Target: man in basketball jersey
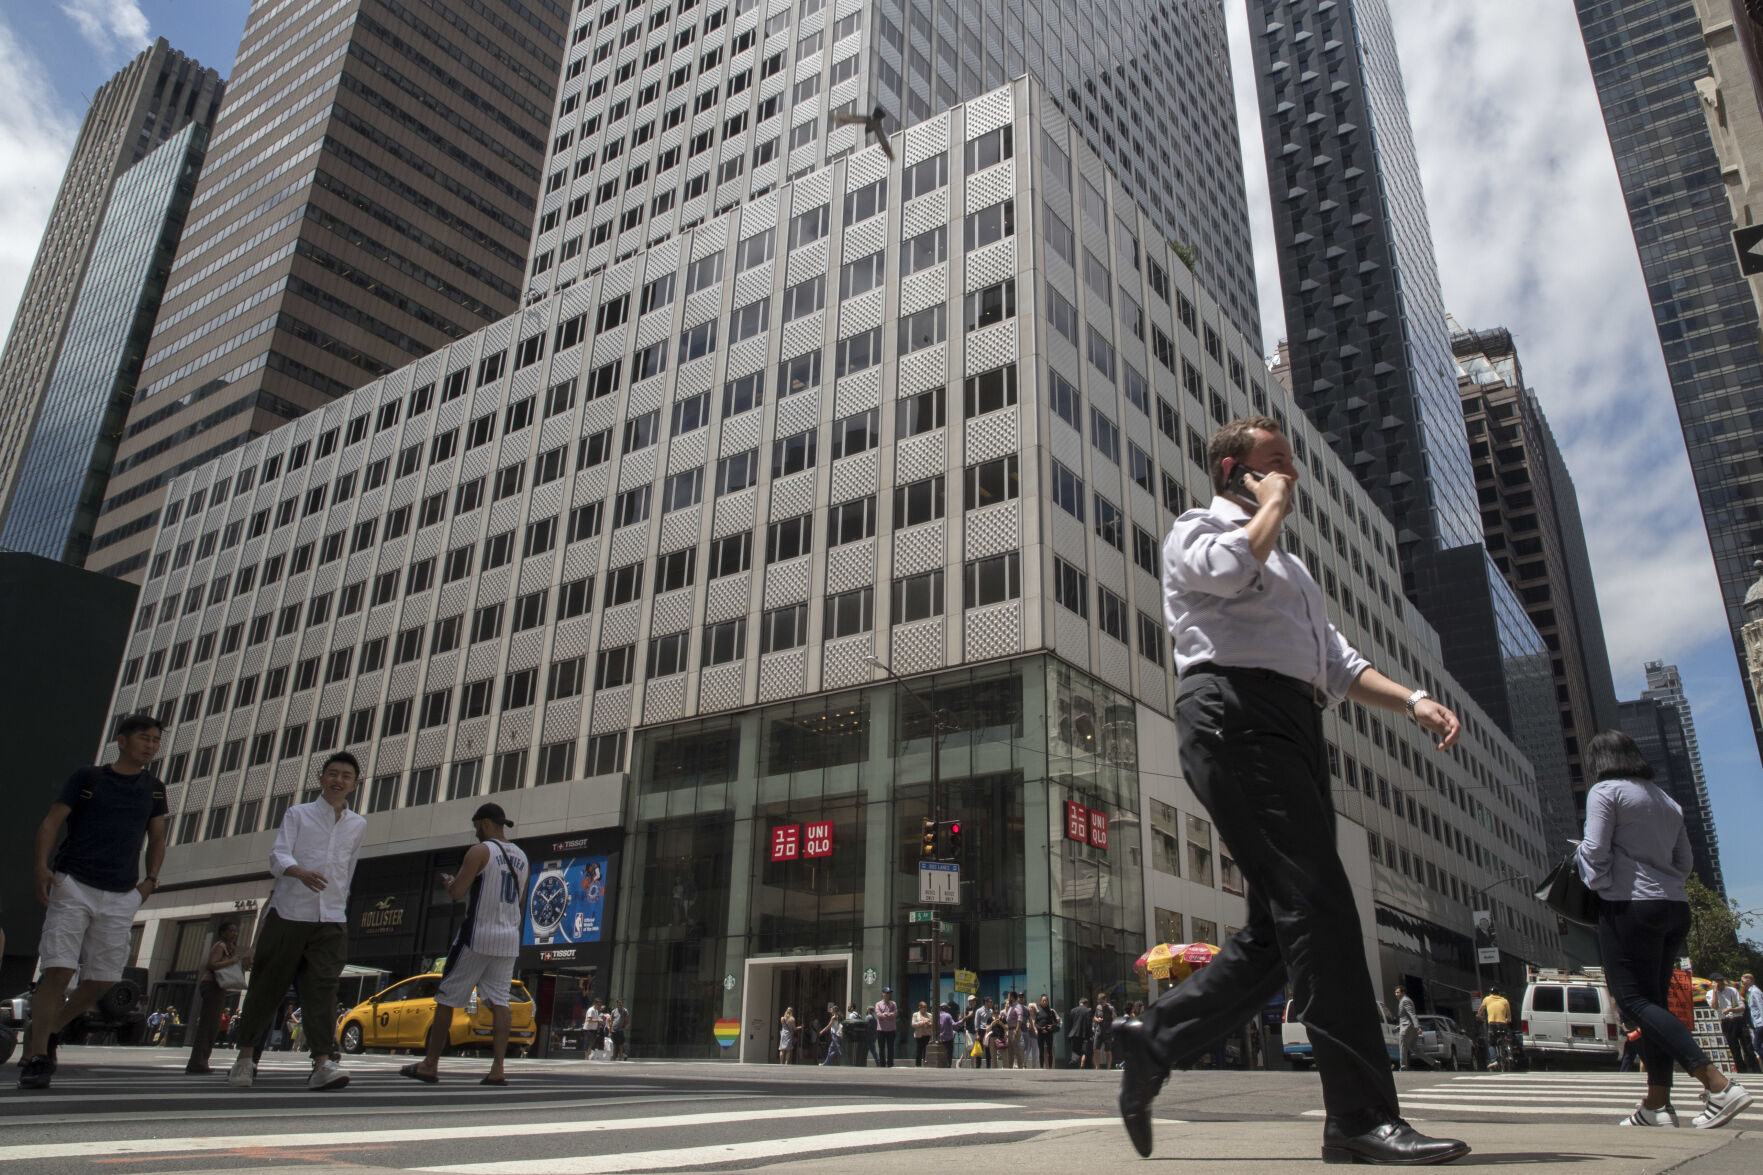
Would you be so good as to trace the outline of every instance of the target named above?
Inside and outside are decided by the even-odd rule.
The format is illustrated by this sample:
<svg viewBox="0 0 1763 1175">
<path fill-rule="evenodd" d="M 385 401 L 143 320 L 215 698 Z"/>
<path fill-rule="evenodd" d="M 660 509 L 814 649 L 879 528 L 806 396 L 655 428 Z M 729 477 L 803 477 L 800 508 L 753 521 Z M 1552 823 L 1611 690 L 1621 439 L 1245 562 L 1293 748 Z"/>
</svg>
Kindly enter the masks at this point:
<svg viewBox="0 0 1763 1175">
<path fill-rule="evenodd" d="M 427 1038 L 425 1059 L 402 1067 L 400 1074 L 429 1084 L 438 1081 L 438 1059 L 449 1043 L 453 1009 L 466 1005 L 475 987 L 479 1001 L 493 1009 L 492 1065 L 482 1084 L 505 1085 L 504 1061 L 511 1028 L 510 985 L 520 947 L 529 862 L 524 853 L 506 838 L 512 824 L 499 804 L 484 803 L 471 820 L 479 843 L 468 849 L 457 875 L 441 874 L 441 880 L 454 900 L 468 899 L 468 910 L 450 949 L 442 981 L 436 993 L 436 1013 Z"/>
</svg>

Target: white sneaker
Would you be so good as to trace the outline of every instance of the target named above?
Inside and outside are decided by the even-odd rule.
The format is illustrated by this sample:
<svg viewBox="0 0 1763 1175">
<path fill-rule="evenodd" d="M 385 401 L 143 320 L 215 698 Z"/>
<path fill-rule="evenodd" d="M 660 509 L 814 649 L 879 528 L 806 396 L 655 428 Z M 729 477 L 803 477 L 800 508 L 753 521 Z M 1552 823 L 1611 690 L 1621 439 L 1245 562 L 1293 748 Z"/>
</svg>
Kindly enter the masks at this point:
<svg viewBox="0 0 1763 1175">
<path fill-rule="evenodd" d="M 231 1087 L 244 1089 L 250 1088 L 254 1081 L 256 1066 L 249 1049 L 242 1050 L 228 1071 L 228 1082 Z"/>
<path fill-rule="evenodd" d="M 313 1069 L 308 1082 L 308 1089 L 312 1091 L 327 1091 L 340 1090 L 348 1085 L 350 1077 L 335 1060 L 327 1059 Z"/>
<path fill-rule="evenodd" d="M 1752 1096 L 1735 1080 L 1729 1080 L 1727 1088 L 1718 1094 L 1704 1094 L 1704 1111 L 1691 1120 L 1693 1127 L 1703 1129 L 1720 1127 L 1752 1103 Z"/>
<path fill-rule="evenodd" d="M 1679 1124 L 1674 1108 L 1669 1105 L 1653 1110 L 1642 1105 L 1637 1107 L 1628 1117 L 1619 1122 L 1619 1126 L 1660 1127 L 1677 1128 Z"/>
</svg>

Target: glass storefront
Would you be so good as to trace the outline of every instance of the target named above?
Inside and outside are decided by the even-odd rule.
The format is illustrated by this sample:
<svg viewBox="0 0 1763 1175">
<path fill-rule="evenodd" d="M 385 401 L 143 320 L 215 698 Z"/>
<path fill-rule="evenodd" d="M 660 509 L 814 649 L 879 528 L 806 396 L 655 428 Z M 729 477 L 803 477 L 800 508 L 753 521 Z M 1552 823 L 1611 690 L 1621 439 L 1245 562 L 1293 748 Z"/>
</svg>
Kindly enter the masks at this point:
<svg viewBox="0 0 1763 1175">
<path fill-rule="evenodd" d="M 893 683 L 637 732 L 633 750 L 615 991 L 632 993 L 632 1052 L 645 1057 L 737 1057 L 777 1060 L 777 1019 L 788 1005 L 805 1025 L 824 1019 L 827 1002 L 868 1008 L 890 986 L 905 1018 L 932 989 L 928 966 L 906 961 L 927 928 L 915 922 L 924 821 L 960 822 L 960 845 L 949 853 L 961 867 L 958 905 L 941 907 L 941 996 L 950 1000 L 957 971 L 972 972 L 981 997 L 1014 989 L 1048 996 L 1062 1009 L 1103 988 L 1125 995 L 1144 942 L 1135 706 L 1131 698 L 1045 656 L 949 671 L 912 682 L 919 699 Z M 946 715 L 932 811 L 934 730 L 926 705 Z M 1086 817 L 1073 836 L 1072 809 Z"/>
</svg>

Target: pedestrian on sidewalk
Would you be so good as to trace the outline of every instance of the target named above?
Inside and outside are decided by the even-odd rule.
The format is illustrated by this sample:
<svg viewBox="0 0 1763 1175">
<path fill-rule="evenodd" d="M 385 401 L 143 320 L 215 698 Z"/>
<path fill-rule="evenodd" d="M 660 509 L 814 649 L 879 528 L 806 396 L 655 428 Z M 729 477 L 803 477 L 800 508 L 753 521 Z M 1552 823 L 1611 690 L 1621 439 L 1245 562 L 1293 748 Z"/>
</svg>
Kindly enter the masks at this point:
<svg viewBox="0 0 1763 1175">
<path fill-rule="evenodd" d="M 1709 1005 L 1718 1015 L 1723 1035 L 1727 1042 L 1735 1072 L 1757 1071 L 1757 1059 L 1753 1051 L 1748 1012 L 1745 999 L 1740 990 L 1728 982 L 1723 975 L 1717 973 L 1711 977 L 1714 984 L 1707 997 Z"/>
<path fill-rule="evenodd" d="M 1222 843 L 1229 843 L 1248 888 L 1248 920 L 1210 963 L 1151 1003 L 1143 1018 L 1116 1025 L 1112 1044 L 1125 1062 L 1119 1105 L 1128 1135 L 1141 1156 L 1151 1154 L 1151 1105 L 1170 1069 L 1190 1063 L 1264 1007 L 1287 984 L 1311 1039 L 1326 1111 L 1322 1157 L 1329 1160 L 1411 1164 L 1448 1161 L 1469 1153 L 1462 1142 L 1424 1137 L 1402 1120 L 1376 1008 L 1377 994 L 1362 952 L 1357 900 L 1338 852 L 1322 714 L 1346 700 L 1405 714 L 1449 749 L 1460 734 L 1457 717 L 1422 691 L 1399 685 L 1370 666 L 1327 621 L 1327 603 L 1300 556 L 1280 546 L 1281 527 L 1299 501 L 1299 471 L 1281 424 L 1270 416 L 1230 420 L 1211 437 L 1206 456 L 1215 497 L 1178 517 L 1163 546 L 1164 612 L 1180 680 L 1175 708 L 1182 775 L 1206 808 Z"/>
<path fill-rule="evenodd" d="M 475 990 L 479 1004 L 490 1008 L 492 1016 L 491 1064 L 480 1084 L 496 1086 L 507 1085 L 504 1065 L 511 1028 L 511 983 L 520 948 L 530 864 L 524 852 L 507 838 L 513 823 L 498 803 L 483 803 L 474 813 L 471 824 L 477 842 L 467 850 L 456 874 L 442 873 L 440 879 L 452 901 L 467 900 L 466 914 L 452 942 L 435 999 L 435 1012 L 427 1034 L 425 1058 L 402 1067 L 401 1075 L 429 1084 L 438 1081 L 438 1060 L 451 1041 L 454 1010 L 467 1004 Z"/>
<path fill-rule="evenodd" d="M 898 1006 L 892 999 L 892 987 L 883 986 L 881 998 L 874 1007 L 875 1022 L 872 1040 L 872 1051 L 879 1067 L 892 1067 L 895 1058 L 898 1012 Z"/>
<path fill-rule="evenodd" d="M 365 818 L 348 808 L 349 799 L 359 783 L 359 764 L 348 752 L 333 752 L 320 768 L 320 798 L 288 808 L 270 855 L 270 870 L 276 881 L 253 949 L 254 965 L 241 1014 L 240 1041 L 256 1041 L 270 1023 L 288 987 L 298 977 L 299 1003 L 309 1012 L 303 1025 L 313 1063 L 308 1090 L 341 1090 L 350 1078 L 334 1058 L 336 987 L 347 956 L 346 913 L 351 882 L 366 825 Z M 249 1088 L 255 1080 L 256 1065 L 252 1050 L 242 1046 L 227 1078 L 234 1088 Z"/>
<path fill-rule="evenodd" d="M 241 961 L 237 946 L 240 930 L 237 922 L 229 920 L 221 924 L 208 954 L 204 969 L 199 974 L 197 991 L 200 1003 L 197 1015 L 193 1018 L 191 1047 L 185 1074 L 202 1075 L 212 1072 L 209 1063 L 212 1051 L 223 1029 L 221 1023 L 228 989 L 221 985 L 220 976 L 223 970 Z"/>
<path fill-rule="evenodd" d="M 842 1035 L 840 1017 L 835 1003 L 828 1003 L 826 1010 L 826 1020 L 816 1032 L 825 1046 L 825 1053 L 820 1065 L 825 1066 L 837 1065 L 842 1053 Z"/>
<path fill-rule="evenodd" d="M 1089 1067 L 1094 1028 L 1094 1014 L 1087 997 L 1081 997 L 1077 1005 L 1070 1009 L 1066 1017 L 1069 1058 L 1068 1066 L 1081 1069 Z"/>
<path fill-rule="evenodd" d="M 1021 1036 L 1025 1066 L 1031 1069 L 1040 1069 L 1039 1033 L 1038 1028 L 1038 1011 L 1036 1005 L 1028 1001 L 1026 993 L 1019 993 L 1022 1013 Z"/>
<path fill-rule="evenodd" d="M 80 768 L 62 785 L 35 834 L 35 896 L 46 909 L 39 942 L 40 975 L 32 999 L 32 1016 L 20 1047 L 19 1088 L 48 1089 L 55 1071 L 59 1031 L 94 1005 L 122 977 L 135 913 L 155 889 L 166 849 L 166 786 L 145 767 L 157 758 L 164 725 L 153 716 L 138 714 L 120 719 L 115 730 L 118 757 L 107 765 Z M 143 842 L 147 852 L 145 877 L 140 870 Z M 67 989 L 77 970 L 80 982 L 70 995 Z M 66 835 L 57 850 L 56 841 L 65 826 Z"/>
<path fill-rule="evenodd" d="M 1106 992 L 1099 992 L 1096 997 L 1092 1049 L 1093 1066 L 1097 1069 L 1108 1069 L 1113 1067 L 1112 1037 L 1116 1016 L 1116 1010 L 1110 1001 Z"/>
<path fill-rule="evenodd" d="M 1756 983 L 1754 975 L 1747 973 L 1741 978 L 1744 985 L 1747 1011 L 1751 1022 L 1753 1051 L 1757 1054 L 1760 1066 L 1763 1066 L 1763 989 Z"/>
<path fill-rule="evenodd" d="M 1005 1068 L 1018 1069 L 1027 1068 L 1025 1035 L 1032 1035 L 1021 992 L 1011 991 L 1008 996 L 1008 1004 L 1003 1015 L 1006 1028 L 1006 1041 L 1004 1063 Z"/>
<path fill-rule="evenodd" d="M 1396 986 L 1393 993 L 1398 1002 L 1399 1064 L 1401 1071 L 1410 1071 L 1418 1057 L 1418 1046 L 1421 1030 L 1415 1003 L 1402 986 Z"/>
<path fill-rule="evenodd" d="M 778 1063 L 782 1065 L 790 1063 L 792 1052 L 794 1048 L 797 1023 L 794 1014 L 793 1006 L 787 1006 L 780 1020 L 780 1030 L 778 1052 Z"/>
<path fill-rule="evenodd" d="M 629 1032 L 630 1015 L 624 1006 L 622 999 L 614 998 L 612 1009 L 607 1018 L 608 1028 L 612 1046 L 612 1061 L 628 1061 L 627 1047 Z"/>
<path fill-rule="evenodd" d="M 911 1023 L 916 1050 L 915 1068 L 923 1066 L 934 1027 L 933 1019 L 926 1001 L 920 1001 L 917 1011 L 913 1014 Z"/>
<path fill-rule="evenodd" d="M 1593 785 L 1587 793 L 1584 832 L 1576 854 L 1582 880 L 1601 900 L 1597 933 L 1606 981 L 1621 1013 L 1640 1025 L 1647 1084 L 1645 1099 L 1620 1125 L 1677 1126 L 1677 1115 L 1671 1104 L 1674 1060 L 1704 1087 L 1704 1110 L 1691 1121 L 1698 1129 L 1722 1126 L 1753 1100 L 1743 1086 L 1720 1072 L 1667 1004 L 1672 971 L 1692 923 L 1685 883 L 1694 861 L 1679 804 L 1653 780 L 1653 769 L 1631 737 L 1619 731 L 1604 731 L 1593 737 L 1584 753 L 1585 770 Z"/>
<path fill-rule="evenodd" d="M 1043 993 L 1039 1000 L 1035 1011 L 1040 1060 L 1040 1068 L 1050 1069 L 1055 1067 L 1056 1059 L 1054 1043 L 1061 1026 L 1059 1014 L 1051 1004 L 1047 994 Z"/>
<path fill-rule="evenodd" d="M 941 1054 L 940 1063 L 941 1067 L 949 1067 L 953 1065 L 956 1039 L 956 1021 L 954 1003 L 943 1004 L 937 1011 L 937 1038 L 941 1046 Z"/>
</svg>

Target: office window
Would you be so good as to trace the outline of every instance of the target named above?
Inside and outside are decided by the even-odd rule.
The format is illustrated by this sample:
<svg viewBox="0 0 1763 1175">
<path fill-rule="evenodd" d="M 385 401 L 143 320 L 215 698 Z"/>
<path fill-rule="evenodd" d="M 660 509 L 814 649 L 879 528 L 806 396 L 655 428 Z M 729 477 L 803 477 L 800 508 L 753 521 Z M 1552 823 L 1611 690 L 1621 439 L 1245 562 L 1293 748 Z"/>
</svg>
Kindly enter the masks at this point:
<svg viewBox="0 0 1763 1175">
<path fill-rule="evenodd" d="M 999 410 L 1018 402 L 1017 369 L 1014 363 L 966 378 L 964 382 L 964 413 L 968 418 Z"/>
<path fill-rule="evenodd" d="M 635 645 L 625 645 L 601 650 L 598 655 L 596 668 L 595 689 L 602 690 L 630 684 L 634 679 L 635 657 Z"/>
<path fill-rule="evenodd" d="M 964 468 L 964 508 L 970 510 L 996 504 L 1020 496 L 1018 455 L 1010 454 L 1000 458 Z"/>
<path fill-rule="evenodd" d="M 946 389 L 939 387 L 898 400 L 896 411 L 896 439 L 917 435 L 945 426 Z"/>
<path fill-rule="evenodd" d="M 536 700 L 537 682 L 537 672 L 535 668 L 530 668 L 507 674 L 504 679 L 501 710 L 506 711 L 533 705 Z"/>
<path fill-rule="evenodd" d="M 566 781 L 574 778 L 575 753 L 576 747 L 573 741 L 542 744 L 538 750 L 536 785 L 542 785 Z"/>
<path fill-rule="evenodd" d="M 833 639 L 870 631 L 873 627 L 873 587 L 866 587 L 857 590 L 827 597 L 825 603 L 824 639 Z"/>
<path fill-rule="evenodd" d="M 1014 235 L 1014 200 L 1006 200 L 966 216 L 964 227 L 964 248 L 969 251 L 986 246 L 1008 236 Z"/>
<path fill-rule="evenodd" d="M 1158 619 L 1140 611 L 1137 615 L 1138 648 L 1140 655 L 1150 660 L 1160 667 L 1167 665 L 1167 640 L 1161 623 Z"/>
<path fill-rule="evenodd" d="M 630 602 L 641 595 L 644 565 L 640 562 L 609 569 L 606 575 L 603 606 L 610 607 Z"/>
<path fill-rule="evenodd" d="M 805 555 L 812 550 L 812 515 L 805 514 L 771 523 L 767 531 L 766 564 L 770 564 Z"/>
<path fill-rule="evenodd" d="M 876 529 L 876 496 L 870 496 L 835 505 L 828 508 L 828 549 L 847 543 L 873 537 Z"/>
<path fill-rule="evenodd" d="M 618 731 L 613 733 L 594 736 L 589 739 L 584 765 L 584 774 L 590 777 L 623 771 L 627 731 Z"/>
<path fill-rule="evenodd" d="M 705 626 L 701 665 L 707 667 L 732 662 L 745 657 L 746 621 L 744 617 Z"/>
<path fill-rule="evenodd" d="M 817 350 L 780 363 L 778 370 L 778 396 L 784 397 L 821 386 L 822 353 Z M 879 327 L 875 332 L 879 344 Z M 759 399 L 756 390 L 755 403 Z"/>
<path fill-rule="evenodd" d="M 1103 633 L 1124 644 L 1128 642 L 1127 623 L 1127 604 L 1123 598 L 1097 584 L 1097 625 Z"/>
<path fill-rule="evenodd" d="M 887 183 L 885 179 L 881 179 L 845 196 L 843 207 L 843 223 L 847 227 L 887 210 Z"/>
<path fill-rule="evenodd" d="M 1120 432 L 1117 425 L 1097 408 L 1092 406 L 1090 411 L 1092 444 L 1094 448 L 1110 461 L 1118 465 L 1120 461 Z"/>
<path fill-rule="evenodd" d="M 871 409 L 833 421 L 832 429 L 832 455 L 835 460 L 860 453 L 876 447 L 880 444 L 879 429 L 879 409 Z"/>
<path fill-rule="evenodd" d="M 679 632 L 651 639 L 648 648 L 646 678 L 652 678 L 672 675 L 683 672 L 688 668 L 689 632 Z"/>
<path fill-rule="evenodd" d="M 695 580 L 696 548 L 692 547 L 660 555 L 656 558 L 654 590 L 657 594 L 676 590 L 692 585 Z"/>
<path fill-rule="evenodd" d="M 777 479 L 815 466 L 817 451 L 817 429 L 810 429 L 804 432 L 775 440 L 773 447 L 771 477 Z"/>
<path fill-rule="evenodd" d="M 482 570 L 487 571 L 511 562 L 514 543 L 513 532 L 509 530 L 492 536 L 485 540 L 481 565 Z"/>
<path fill-rule="evenodd" d="M 904 355 L 943 342 L 946 337 L 946 320 L 944 304 L 939 302 L 931 307 L 901 318 L 898 324 L 898 342 L 900 355 Z"/>
<path fill-rule="evenodd" d="M 896 487 L 894 491 L 894 526 L 896 530 L 944 517 L 945 512 L 944 489 L 945 479 L 943 475 L 936 476 Z"/>
<path fill-rule="evenodd" d="M 1018 598 L 1021 598 L 1020 553 L 1012 551 L 1001 555 L 967 562 L 964 568 L 964 608 L 974 608 Z"/>
<path fill-rule="evenodd" d="M 748 530 L 711 541 L 707 565 L 707 578 L 712 579 L 749 570 L 751 564 L 753 534 Z"/>
<path fill-rule="evenodd" d="M 895 579 L 892 584 L 890 617 L 892 624 L 908 623 L 944 614 L 944 574 L 942 570 L 936 570 L 928 573 Z"/>
<path fill-rule="evenodd" d="M 1088 588 L 1088 577 L 1061 559 L 1054 558 L 1054 577 L 1055 599 L 1058 604 L 1086 619 L 1089 615 Z"/>
<path fill-rule="evenodd" d="M 1084 482 L 1057 460 L 1051 462 L 1051 471 L 1049 481 L 1049 495 L 1056 504 L 1081 522 L 1085 521 Z"/>
<path fill-rule="evenodd" d="M 475 797 L 482 786 L 483 761 L 479 759 L 455 762 L 450 765 L 446 797 L 449 801 L 457 799 Z"/>
<path fill-rule="evenodd" d="M 1100 493 L 1095 493 L 1093 499 L 1095 518 L 1094 525 L 1097 536 L 1103 541 L 1124 552 L 1124 515 L 1121 509 Z"/>
<path fill-rule="evenodd" d="M 548 670 L 546 699 L 551 700 L 578 696 L 585 688 L 585 657 L 553 661 Z"/>
</svg>

